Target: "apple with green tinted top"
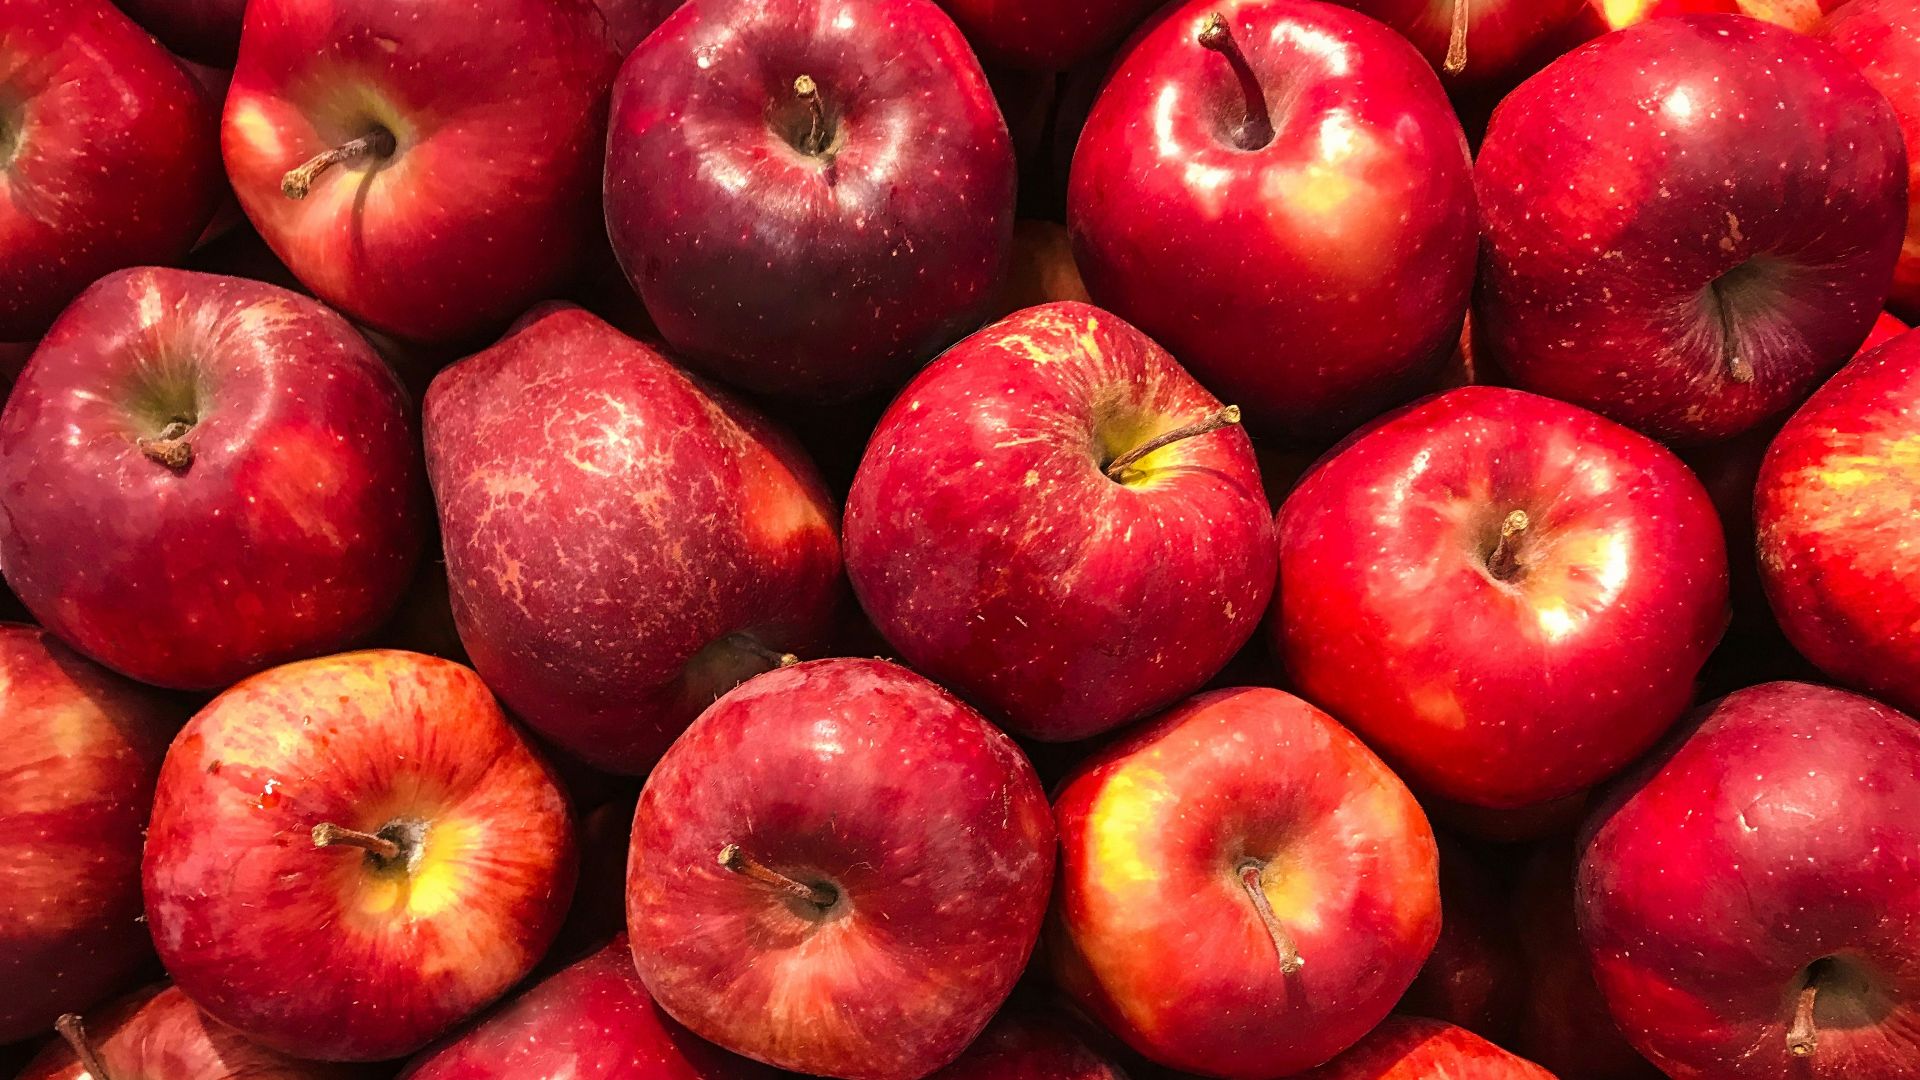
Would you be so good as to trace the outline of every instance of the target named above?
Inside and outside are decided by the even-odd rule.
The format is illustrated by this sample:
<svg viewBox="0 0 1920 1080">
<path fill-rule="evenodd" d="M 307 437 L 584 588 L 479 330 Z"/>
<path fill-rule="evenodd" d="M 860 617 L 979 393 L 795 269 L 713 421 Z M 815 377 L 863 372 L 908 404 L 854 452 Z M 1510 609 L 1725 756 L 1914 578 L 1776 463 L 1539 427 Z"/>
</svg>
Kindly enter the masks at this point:
<svg viewBox="0 0 1920 1080">
<path fill-rule="evenodd" d="M 1055 833 L 1039 779 L 1014 743 L 973 710 L 920 676 L 882 660 L 812 661 L 759 676 L 716 701 L 668 751 L 644 787 L 634 822 L 628 869 L 628 925 L 634 960 L 649 990 L 664 1009 L 698 1034 L 731 1050 L 792 1071 L 857 1080 L 914 1080 L 952 1062 L 986 1026 L 1024 969 L 1040 928 L 1053 869 Z"/>
<path fill-rule="evenodd" d="M 385 0 L 250 0 L 223 123 L 222 142 L 229 177 L 246 214 L 283 262 L 322 299 L 360 322 L 407 340 L 464 340 L 499 329 L 534 301 L 556 294 L 581 266 L 600 230 L 598 191 L 608 89 L 620 59 L 606 20 L 591 0 L 441 0 L 430 12 Z"/>
<path fill-rule="evenodd" d="M 424 417 L 428 472 L 438 501 L 454 618 L 473 665 L 519 717 L 566 750 L 603 769 L 642 775 L 698 712 L 735 684 L 823 644 L 842 593 L 836 511 L 804 453 L 764 418 L 678 369 L 665 355 L 626 336 L 582 309 L 550 304 L 529 313 L 503 341 L 441 372 L 427 394 Z"/>
<path fill-rule="evenodd" d="M 1047 945 L 1054 977 L 1080 1004 L 1136 1050 L 1162 1065 L 1209 1076 L 1269 1080 L 1321 1064 L 1359 1040 L 1392 1009 L 1436 944 L 1441 919 L 1434 835 L 1411 793 L 1375 755 L 1325 713 L 1282 691 L 1258 688 L 1219 691 L 1192 698 L 1096 755 L 1058 789 L 1055 804 L 1062 854 Z"/>
<path fill-rule="evenodd" d="M 1395 1016 L 1388 1018 L 1357 1045 L 1324 1066 L 1299 1074 L 1298 1080 L 1528 1080 L 1556 1080 L 1554 1074 L 1499 1047 L 1466 1029 L 1434 1020 Z"/>
<path fill-rule="evenodd" d="M 61 1039 L 46 1046 L 16 1080 L 368 1080 L 367 1071 L 350 1066 L 296 1059 L 252 1043 L 233 1029 L 209 1017 L 176 987 L 148 988 L 98 1011 L 62 1017 L 59 1027 Z"/>
<path fill-rule="evenodd" d="M 0 623 L 0 778 L 0 918 L 0 1045 L 42 1033 L 64 1012 L 84 1010 L 123 988 L 153 961 L 142 913 L 139 878 L 140 851 L 154 784 L 168 741 L 186 714 L 186 705 L 99 668 L 36 627 Z"/>
<path fill-rule="evenodd" d="M 135 269 L 108 275 L 74 302 L 44 338 L 0 413 L 0 570 L 37 620 L 94 660 L 146 682 L 186 689 L 218 689 L 273 664 L 347 648 L 378 627 L 396 606 L 414 570 L 428 525 L 411 403 L 392 371 L 344 319 L 311 299 L 259 282 L 167 269 Z"/>
<path fill-rule="evenodd" d="M 158 784 L 143 866 L 146 916 L 160 957 L 178 985 L 211 1015 L 265 1046 L 310 1059 L 374 1061 L 411 1053 L 499 996 L 531 970 L 562 923 L 575 881 L 574 832 L 565 799 L 551 775 L 472 671 L 447 661 L 399 651 L 368 651 L 286 665 L 246 680 L 218 697 L 191 720 L 169 750 Z"/>
</svg>

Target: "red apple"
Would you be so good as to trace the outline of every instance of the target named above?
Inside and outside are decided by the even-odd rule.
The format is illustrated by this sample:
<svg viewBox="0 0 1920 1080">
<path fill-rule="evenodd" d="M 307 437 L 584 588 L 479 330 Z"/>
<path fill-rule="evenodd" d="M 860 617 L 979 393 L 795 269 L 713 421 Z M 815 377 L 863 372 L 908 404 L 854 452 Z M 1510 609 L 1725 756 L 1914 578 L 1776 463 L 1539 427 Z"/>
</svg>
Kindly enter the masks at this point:
<svg viewBox="0 0 1920 1080">
<path fill-rule="evenodd" d="M 104 277 L 74 302 L 45 337 L 0 414 L 0 570 L 38 620 L 84 654 L 143 681 L 180 688 L 216 689 L 273 664 L 341 649 L 378 627 L 395 606 L 414 570 L 426 527 L 411 407 L 391 371 L 343 319 L 310 299 L 261 283 L 174 270 L 136 269 Z"/>
<path fill-rule="evenodd" d="M 846 398 L 893 385 L 979 321 L 1008 262 L 1016 177 L 1010 138 L 981 68 L 951 20 L 930 0 L 688 0 L 626 60 L 615 88 L 605 181 L 607 220 L 615 251 L 667 343 L 706 372 L 756 391 L 814 398 Z"/>
<path fill-rule="evenodd" d="M 186 712 L 182 706 L 85 661 L 38 628 L 0 623 L 0 785 L 0 987 L 0 1045 L 42 1033 L 63 1013 L 87 1008 L 124 987 L 153 961 L 142 917 L 139 870 L 142 833 L 165 746 Z"/>
<path fill-rule="evenodd" d="M 994 711 L 1013 731 L 1049 742 L 1086 738 L 1163 707 L 1202 686 L 1252 635 L 1272 587 L 1274 541 L 1254 453 L 1236 417 L 1141 333 L 1114 316 L 1085 305 L 1061 303 L 1021 311 L 954 347 L 901 392 L 874 432 L 849 496 L 845 536 L 849 576 L 869 616 L 910 665 Z"/>
<path fill-rule="evenodd" d="M 985 1027 L 1020 975 L 1039 931 L 1053 868 L 1054 828 L 1038 778 L 1012 741 L 932 683 L 882 660 L 824 660 L 764 674 L 716 701 L 659 762 L 641 795 L 629 858 L 628 925 L 639 974 L 664 1009 L 695 1032 L 731 1050 L 793 1071 L 858 1080 L 913 1080 L 953 1061 Z"/>
<path fill-rule="evenodd" d="M 1241 406 L 1256 429 L 1304 437 L 1336 434 L 1418 390 L 1446 361 L 1456 342 L 1472 282 L 1477 225 L 1467 144 L 1437 77 L 1405 39 L 1351 11 L 1308 0 L 1188 0 L 1167 10 L 1123 51 L 1080 136 L 1070 183 L 1068 217 L 1090 295 L 1167 347 L 1210 389 Z"/>
<path fill-rule="evenodd" d="M 1515 1032 L 1526 989 L 1518 952 L 1513 943 L 1506 893 L 1475 852 L 1444 835 L 1439 837 L 1439 883 L 1442 911 L 1441 933 L 1424 966 L 1396 1007 L 1397 1012 L 1444 1021 L 1506 1046 Z"/>
<path fill-rule="evenodd" d="M 1920 499 L 1920 439 L 1915 436 L 1909 415 L 1920 405 L 1920 332 L 1909 332 L 1852 362 L 1813 396 L 1776 437 L 1761 468 L 1755 497 L 1761 576 L 1780 628 L 1799 651 L 1835 679 L 1861 688 L 1906 709 L 1920 709 L 1920 578 L 1913 573 L 1908 551 L 1915 499 Z"/>
<path fill-rule="evenodd" d="M 1909 207 L 1904 246 L 1896 271 L 1889 307 L 1911 319 L 1920 319 L 1920 0 L 1849 0 L 1826 21 L 1818 33 L 1861 69 L 1869 82 L 1886 96 L 1895 113 L 1908 146 Z"/>
<path fill-rule="evenodd" d="M 176 261 L 188 252 L 212 216 L 222 191 L 217 145 L 217 105 L 179 63 L 106 0 L 35 0 L 0 5 L 0 41 L 4 41 L 4 91 L 0 93 L 0 341 L 22 341 L 39 335 L 69 301 L 100 276 L 123 267 Z"/>
<path fill-rule="evenodd" d="M 1387 1019 L 1356 1046 L 1324 1066 L 1299 1075 L 1297 1080 L 1526 1080 L 1555 1080 L 1554 1074 L 1460 1027 L 1429 1019 L 1394 1016 Z"/>
<path fill-rule="evenodd" d="M 1587 0 L 1610 28 L 1622 28 L 1649 18 L 1674 15 L 1713 13 L 1738 13 L 1765 20 L 1803 32 L 1810 32 L 1818 27 L 1823 12 L 1833 10 L 1850 0 Z"/>
<path fill-rule="evenodd" d="M 1376 423 L 1307 476 L 1279 512 L 1280 576 L 1271 629 L 1289 672 L 1304 694 L 1353 726 L 1416 786 L 1452 800 L 1495 808 L 1521 808 L 1568 795 L 1603 779 L 1651 746 L 1690 704 L 1694 677 L 1718 640 L 1727 619 L 1727 560 L 1718 518 L 1702 485 L 1671 452 L 1644 436 L 1562 402 L 1497 387 L 1465 387 L 1429 399 Z"/>
<path fill-rule="evenodd" d="M 1526 389 L 1582 404 L 1663 439 L 1701 442 L 1733 436 L 1796 404 L 1857 349 L 1878 317 L 1899 251 L 1907 170 L 1898 124 L 1884 98 L 1833 49 L 1797 33 L 1736 15 L 1657 19 L 1606 36 L 1562 58 L 1515 91 L 1496 112 L 1479 157 L 1477 176 L 1486 234 L 1474 314 L 1475 354 Z"/>
<path fill-rule="evenodd" d="M 956 1062 L 931 1075 L 927 1080 L 1126 1080 L 1127 1074 L 1080 1038 L 1074 1031 L 1074 1021 L 1054 1009 L 1023 1004 L 1009 1004 Z"/>
<path fill-rule="evenodd" d="M 402 1075 L 402 1080 L 690 1080 L 772 1080 L 781 1075 L 756 1062 L 727 1053 L 689 1033 L 654 1005 L 636 971 L 625 935 L 519 994 L 473 1027 L 416 1059 Z"/>
<path fill-rule="evenodd" d="M 1910 327 L 1890 312 L 1883 312 L 1876 321 L 1861 349 L 1861 353 L 1865 353 L 1905 333 Z"/>
<path fill-rule="evenodd" d="M 1356 1042 L 1388 1013 L 1426 960 L 1440 930 L 1435 841 L 1415 799 L 1379 759 L 1323 712 L 1282 691 L 1261 688 L 1217 691 L 1191 699 L 1097 755 L 1059 788 L 1054 807 L 1063 849 L 1049 945 L 1056 981 L 1133 1048 L 1162 1065 L 1215 1077 L 1269 1080 L 1319 1065 Z"/>
<path fill-rule="evenodd" d="M 975 47 L 988 61 L 1048 72 L 1064 71 L 1111 48 L 1155 10 L 1155 0 L 1055 0 L 1038 4 L 1021 0 L 939 0 Z"/>
<path fill-rule="evenodd" d="M 1799 683 L 1772 683 L 1730 694 L 1707 708 L 1682 739 L 1628 780 L 1588 826 L 1577 884 L 1580 926 L 1610 1011 L 1631 1043 L 1670 1076 L 1742 1080 L 1818 1077 L 1876 1080 L 1910 1079 L 1920 1050 L 1920 724 L 1876 702 L 1839 690 Z"/>
<path fill-rule="evenodd" d="M 273 1050 L 323 1060 L 378 1060 L 411 1053 L 502 994 L 529 971 L 561 925 L 575 880 L 574 838 L 564 796 L 474 672 L 450 662 L 399 651 L 370 651 L 287 665 L 248 679 L 215 698 L 175 739 L 160 773 L 143 866 L 146 914 L 160 958 L 181 989 L 212 1016 Z"/>
<path fill-rule="evenodd" d="M 66 1017 L 61 1030 L 68 1041 L 52 1042 L 36 1056 L 17 1080 L 355 1080 L 362 1072 L 345 1065 L 298 1060 L 256 1045 L 229 1027 L 207 1016 L 175 986 L 145 989 L 78 1023 L 80 1017 Z"/>
<path fill-rule="evenodd" d="M 437 0 L 431 11 L 383 0 L 251 0 L 223 121 L 222 142 L 229 176 L 246 214 L 284 263 L 321 298 L 353 318 L 401 338 L 430 341 L 467 339 L 501 327 L 537 299 L 555 294 L 577 270 L 599 230 L 598 183 L 607 91 L 620 57 L 593 0 Z"/>
<path fill-rule="evenodd" d="M 112 0 L 118 7 L 173 52 L 208 65 L 231 67 L 237 52 L 247 0 Z"/>
<path fill-rule="evenodd" d="M 1442 71 L 1456 84 L 1498 84 L 1531 73 L 1524 69 L 1528 58 L 1588 8 L 1590 0 L 1333 0 L 1380 20 L 1410 39 L 1436 70 Z"/>
<path fill-rule="evenodd" d="M 439 503 L 454 615 L 475 667 L 510 707 L 540 733 L 597 767 L 642 775 L 700 710 L 733 685 L 823 641 L 841 588 L 836 513 L 802 452 L 763 419 L 684 374 L 660 354 L 577 308 L 554 306 L 533 311 L 500 343 L 441 372 L 427 396 L 424 422 L 429 474 Z"/>
</svg>

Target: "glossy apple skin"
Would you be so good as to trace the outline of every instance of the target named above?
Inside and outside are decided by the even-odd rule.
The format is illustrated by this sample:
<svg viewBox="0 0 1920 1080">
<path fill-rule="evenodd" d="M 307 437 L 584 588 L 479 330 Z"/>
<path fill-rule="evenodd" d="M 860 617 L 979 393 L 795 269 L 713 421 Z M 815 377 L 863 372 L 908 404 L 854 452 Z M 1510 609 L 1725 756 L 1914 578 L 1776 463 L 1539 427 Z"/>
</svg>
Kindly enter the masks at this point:
<svg viewBox="0 0 1920 1080">
<path fill-rule="evenodd" d="M 421 341 L 462 341 L 499 329 L 534 301 L 558 293 L 598 239 L 598 193 L 607 92 L 620 57 L 592 0 L 439 0 L 428 19 L 416 5 L 385 0 L 251 0 L 222 125 L 222 147 L 229 176 L 246 214 L 282 261 L 319 297 L 356 320 L 400 338 Z M 398 140 L 395 155 L 336 165 L 321 175 L 302 201 L 282 194 L 282 176 L 313 156 L 384 126 Z"/>
<path fill-rule="evenodd" d="M 735 1056 L 694 1036 L 655 1005 L 636 972 L 627 938 L 621 934 L 614 941 L 510 999 L 473 1027 L 419 1057 L 401 1074 L 402 1080 L 519 1080 L 538 1077 L 596 1080 L 772 1080 L 783 1075 L 756 1062 Z"/>
<path fill-rule="evenodd" d="M 1506 1046 L 1515 1032 L 1526 987 L 1520 957 L 1513 943 L 1506 892 L 1473 850 L 1443 834 L 1439 838 L 1439 882 L 1442 910 L 1441 933 L 1424 966 L 1396 1007 L 1395 1012 L 1444 1021 Z"/>
<path fill-rule="evenodd" d="M 1831 48 L 1792 31 L 1737 15 L 1657 19 L 1608 35 L 1558 60 L 1517 89 L 1497 110 L 1478 159 L 1477 180 L 1486 234 L 1474 307 L 1475 354 L 1520 387 L 1580 404 L 1671 442 L 1704 442 L 1733 436 L 1796 404 L 1859 347 L 1882 309 L 1900 247 L 1907 168 L 1896 116 L 1876 89 Z"/>
<path fill-rule="evenodd" d="M 1310 474 L 1279 511 L 1280 577 L 1270 628 L 1289 673 L 1306 696 L 1352 725 L 1416 786 L 1452 800 L 1493 808 L 1520 808 L 1565 796 L 1603 779 L 1652 745 L 1692 701 L 1692 681 L 1726 627 L 1728 584 L 1725 542 L 1708 494 L 1678 457 L 1644 436 L 1565 403 L 1499 387 L 1465 387 L 1431 398 L 1378 422 Z M 1504 520 L 1518 510 L 1532 521 L 1516 545 L 1517 571 L 1504 581 L 1489 568 Z"/>
<path fill-rule="evenodd" d="M 939 0 L 975 48 L 989 62 L 1048 72 L 1065 71 L 1110 49 L 1154 10 L 1155 0 L 1058 0 L 1038 5 L 1027 0 Z"/>
<path fill-rule="evenodd" d="M 1506 1051 L 1463 1028 L 1435 1020 L 1392 1015 L 1354 1047 L 1322 1067 L 1299 1074 L 1298 1080 L 1431 1080 L 1440 1076 L 1450 1080 L 1556 1080 L 1553 1073 Z"/>
<path fill-rule="evenodd" d="M 84 1016 L 88 1042 L 113 1080 L 362 1080 L 363 1072 L 350 1066 L 294 1059 L 252 1043 L 231 1028 L 206 1015 L 176 987 L 147 988 L 97 1013 Z M 57 1039 L 42 1049 L 16 1080 L 95 1080 L 64 1042 Z"/>
<path fill-rule="evenodd" d="M 1158 435 L 1214 415 L 1223 407 L 1160 348 L 1122 320 L 1085 304 L 1059 303 L 1018 312 L 954 347 L 902 391 L 874 431 L 849 495 L 845 535 L 849 575 L 866 612 L 907 663 L 992 710 L 1014 732 L 1048 741 L 1083 739 L 1163 707 L 1202 686 L 1253 634 L 1271 589 L 1274 539 L 1254 453 L 1246 433 L 1233 426 L 1176 442 L 1143 458 L 1118 481 L 1103 472 L 1107 463 Z"/>
<path fill-rule="evenodd" d="M 1804 1076 L 1885 1080 L 1910 1077 L 1920 1054 L 1920 727 L 1909 717 L 1859 695 L 1811 684 L 1778 682 L 1738 691 L 1707 707 L 1681 739 L 1629 778 L 1586 827 L 1576 888 L 1580 926 L 1610 1011 L 1634 1046 L 1675 1080 L 1754 1080 Z M 1791 1057 L 1786 1038 L 1808 967 L 1828 957 L 1839 969 L 1815 1003 L 1816 1044 L 1808 1058 Z"/>
<path fill-rule="evenodd" d="M 1075 1034 L 1072 1020 L 1052 1008 L 1010 1002 L 958 1060 L 931 1075 L 927 1080 L 1127 1080 L 1127 1074 Z"/>
<path fill-rule="evenodd" d="M 1470 19 L 1466 36 L 1467 62 L 1461 73 L 1447 77 L 1450 83 L 1461 85 L 1496 84 L 1528 73 L 1522 70 L 1529 56 L 1583 12 L 1591 0 L 1467 0 Z M 1382 21 L 1409 39 L 1436 70 L 1441 70 L 1448 54 L 1456 0 L 1333 0 Z"/>
<path fill-rule="evenodd" d="M 1908 147 L 1909 207 L 1905 238 L 1888 307 L 1910 319 L 1920 319 L 1920 0 L 1851 0 L 1836 10 L 1821 27 L 1818 34 L 1858 67 L 1872 85 L 1886 96 L 1899 122 Z"/>
<path fill-rule="evenodd" d="M 5 150 L 0 162 L 0 342 L 37 338 L 74 297 L 100 276 L 124 267 L 177 261 L 188 252 L 212 216 L 223 185 L 218 154 L 218 105 L 173 57 L 106 0 L 39 0 L 0 8 L 0 69 L 4 69 L 6 104 L 0 111 Z"/>
<path fill-rule="evenodd" d="M 111 673 L 78 656 L 38 627 L 0 623 L 0 775 L 8 779 L 0 788 L 0 984 L 9 988 L 0 999 L 0 1045 L 45 1032 L 62 1013 L 82 1010 L 119 991 L 151 963 L 151 948 L 141 920 L 140 853 L 152 791 L 168 741 L 186 714 L 184 705 Z"/>
<path fill-rule="evenodd" d="M 762 675 L 716 701 L 662 759 L 645 786 L 636 814 L 628 870 L 628 927 L 640 976 L 664 1009 L 695 1032 L 731 1050 L 793 1071 L 858 1080 L 913 1080 L 953 1061 L 987 1024 L 1024 968 L 1040 929 L 1053 870 L 1054 828 L 1039 780 L 1014 743 L 964 704 L 915 674 L 882 660 L 813 661 Z M 837 889 L 841 899 L 826 910 L 786 897 L 720 866 L 716 857 L 729 844 L 782 875 Z"/>
<path fill-rule="evenodd" d="M 1010 136 L 979 65 L 955 25 L 931 0 L 690 0 L 626 59 L 615 88 L 605 181 L 607 221 L 615 253 L 670 347 L 711 374 L 754 391 L 819 399 L 845 398 L 899 384 L 918 365 L 977 325 L 1006 266 L 1011 246 L 1016 175 Z M 812 123 L 792 84 L 802 74 L 814 79 L 837 150 L 815 155 L 797 148 Z"/>
<path fill-rule="evenodd" d="M 841 590 L 837 514 L 811 465 L 792 442 L 759 416 L 680 371 L 665 357 L 578 308 L 553 306 L 536 310 L 500 343 L 440 373 L 427 395 L 424 422 L 428 470 L 438 502 L 455 619 L 475 667 L 516 714 L 557 744 L 600 768 L 642 775 L 702 708 L 743 679 L 772 667 L 779 652 L 808 653 L 825 640 Z"/>
<path fill-rule="evenodd" d="M 0 414 L 0 567 L 35 618 L 80 651 L 136 679 L 174 688 L 216 689 L 273 664 L 341 649 L 378 627 L 396 605 L 414 570 L 428 525 L 411 407 L 394 374 L 344 319 L 308 298 L 262 283 L 175 270 L 144 268 L 109 274 L 75 301 L 45 337 Z M 191 462 L 178 470 L 148 456 L 135 441 L 159 437 L 174 418 L 190 420 Z"/>
<path fill-rule="evenodd" d="M 119 8 L 173 52 L 204 64 L 230 68 L 236 57 L 247 0 L 112 0 Z"/>
<path fill-rule="evenodd" d="M 1223 400 L 1242 406 L 1255 430 L 1305 438 L 1335 434 L 1411 394 L 1444 363 L 1456 342 L 1472 282 L 1478 224 L 1466 140 L 1433 70 L 1405 40 L 1372 19 L 1314 0 L 1192 0 L 1166 10 L 1129 44 L 1093 107 L 1074 156 L 1067 210 L 1078 262 L 1094 301 L 1127 319 L 1163 345 Z M 1246 115 L 1232 65 L 1194 39 L 1215 12 L 1225 17 L 1267 99 L 1290 103 L 1276 111 L 1274 138 L 1257 150 L 1242 149 L 1229 133 Z"/>
<path fill-rule="evenodd" d="M 1055 807 L 1063 851 L 1047 947 L 1057 983 L 1136 1051 L 1165 1066 L 1208 1076 L 1268 1080 L 1317 1066 L 1352 1045 L 1387 1014 L 1426 960 L 1441 928 L 1433 832 L 1412 796 L 1385 765 L 1333 719 L 1295 696 L 1265 687 L 1216 691 L 1192 698 L 1096 755 L 1057 790 Z M 1240 866 L 1249 860 L 1265 864 L 1263 888 L 1277 921 L 1292 938 L 1303 964 L 1293 975 L 1283 974 L 1275 946 L 1240 878 Z"/>
<path fill-rule="evenodd" d="M 1861 688 L 1905 709 L 1920 709 L 1920 581 L 1912 574 L 1905 548 L 1915 499 L 1920 499 L 1920 444 L 1913 433 L 1910 414 L 1920 399 L 1920 332 L 1909 332 L 1850 363 L 1798 411 L 1775 438 L 1761 466 L 1755 499 L 1761 575 L 1773 613 L 1793 646 L 1834 679 Z"/>
<path fill-rule="evenodd" d="M 412 1053 L 505 992 L 537 962 L 563 919 L 574 884 L 576 845 L 566 802 L 553 778 L 472 671 L 450 662 L 399 651 L 366 651 L 286 665 L 246 680 L 222 694 L 189 721 L 167 754 L 158 783 L 143 868 L 146 915 L 160 958 L 179 986 L 208 1013 L 265 1046 L 305 1058 L 368 1062 Z M 317 848 L 310 832 L 323 821 L 371 833 L 404 821 L 426 830 L 409 865 L 382 866 L 374 856 L 348 847 Z"/>
</svg>

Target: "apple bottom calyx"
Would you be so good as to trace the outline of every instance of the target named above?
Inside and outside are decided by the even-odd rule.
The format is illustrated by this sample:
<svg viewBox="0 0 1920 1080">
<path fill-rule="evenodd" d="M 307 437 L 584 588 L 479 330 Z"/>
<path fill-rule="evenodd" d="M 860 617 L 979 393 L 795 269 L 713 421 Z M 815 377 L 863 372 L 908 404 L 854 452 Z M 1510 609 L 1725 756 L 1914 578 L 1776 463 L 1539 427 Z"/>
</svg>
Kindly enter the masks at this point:
<svg viewBox="0 0 1920 1080">
<path fill-rule="evenodd" d="M 1514 510 L 1509 513 L 1503 521 L 1496 544 L 1487 557 L 1486 566 L 1489 574 L 1498 581 L 1505 582 L 1513 580 L 1520 572 L 1518 552 L 1523 537 L 1532 524 L 1529 516 L 1524 510 Z"/>
<path fill-rule="evenodd" d="M 1240 423 L 1241 412 L 1238 406 L 1226 406 L 1205 419 L 1174 429 L 1141 444 L 1122 454 L 1106 466 L 1105 473 L 1112 480 L 1121 483 L 1127 470 L 1144 457 L 1172 443 L 1202 435 Z"/>
<path fill-rule="evenodd" d="M 1293 975 L 1305 965 L 1296 944 L 1279 922 L 1265 893 L 1262 877 L 1265 865 L 1261 860 L 1249 858 L 1242 861 L 1237 868 L 1237 874 L 1242 885 L 1273 942 L 1282 975 Z"/>
<path fill-rule="evenodd" d="M 340 846 L 364 850 L 375 869 L 384 870 L 396 867 L 411 873 L 419 861 L 427 827 L 422 821 L 397 819 L 384 826 L 376 833 L 369 833 L 324 822 L 314 826 L 311 835 L 314 846 L 320 848 Z"/>
<path fill-rule="evenodd" d="M 824 883 L 809 884 L 795 880 L 768 868 L 747 856 L 734 844 L 728 844 L 720 851 L 717 861 L 724 868 L 792 898 L 813 906 L 822 914 L 838 903 L 840 896 L 838 889 Z"/>
<path fill-rule="evenodd" d="M 315 180 L 333 165 L 371 156 L 383 159 L 391 157 L 397 149 L 397 141 L 392 132 L 381 126 L 375 126 L 370 132 L 319 154 L 284 174 L 281 185 L 283 196 L 298 201 L 307 197 Z"/>
<path fill-rule="evenodd" d="M 193 451 L 185 437 L 192 430 L 193 422 L 183 419 L 175 419 L 168 422 L 157 436 L 136 438 L 136 445 L 147 458 L 176 472 L 181 472 L 189 467 L 193 459 Z"/>
<path fill-rule="evenodd" d="M 55 1030 L 68 1045 L 91 1080 L 113 1080 L 87 1036 L 81 1016 L 69 1012 L 59 1017 L 55 1024 Z"/>
</svg>

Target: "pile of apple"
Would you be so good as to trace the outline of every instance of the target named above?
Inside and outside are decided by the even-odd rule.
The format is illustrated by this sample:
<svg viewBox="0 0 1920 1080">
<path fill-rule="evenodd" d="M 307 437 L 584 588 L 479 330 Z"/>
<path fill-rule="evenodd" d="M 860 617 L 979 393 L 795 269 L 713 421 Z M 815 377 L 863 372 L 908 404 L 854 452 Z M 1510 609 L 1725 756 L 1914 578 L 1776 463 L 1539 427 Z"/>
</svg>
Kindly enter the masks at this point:
<svg viewBox="0 0 1920 1080">
<path fill-rule="evenodd" d="M 0 943 L 0 1075 L 28 1080 L 773 1080 L 1168 1080 L 1916 1080 L 1920 1073 L 1920 339 L 1920 73 L 1920 0 L 447 0 L 3 0 L 0 25 L 0 471 Z"/>
</svg>

